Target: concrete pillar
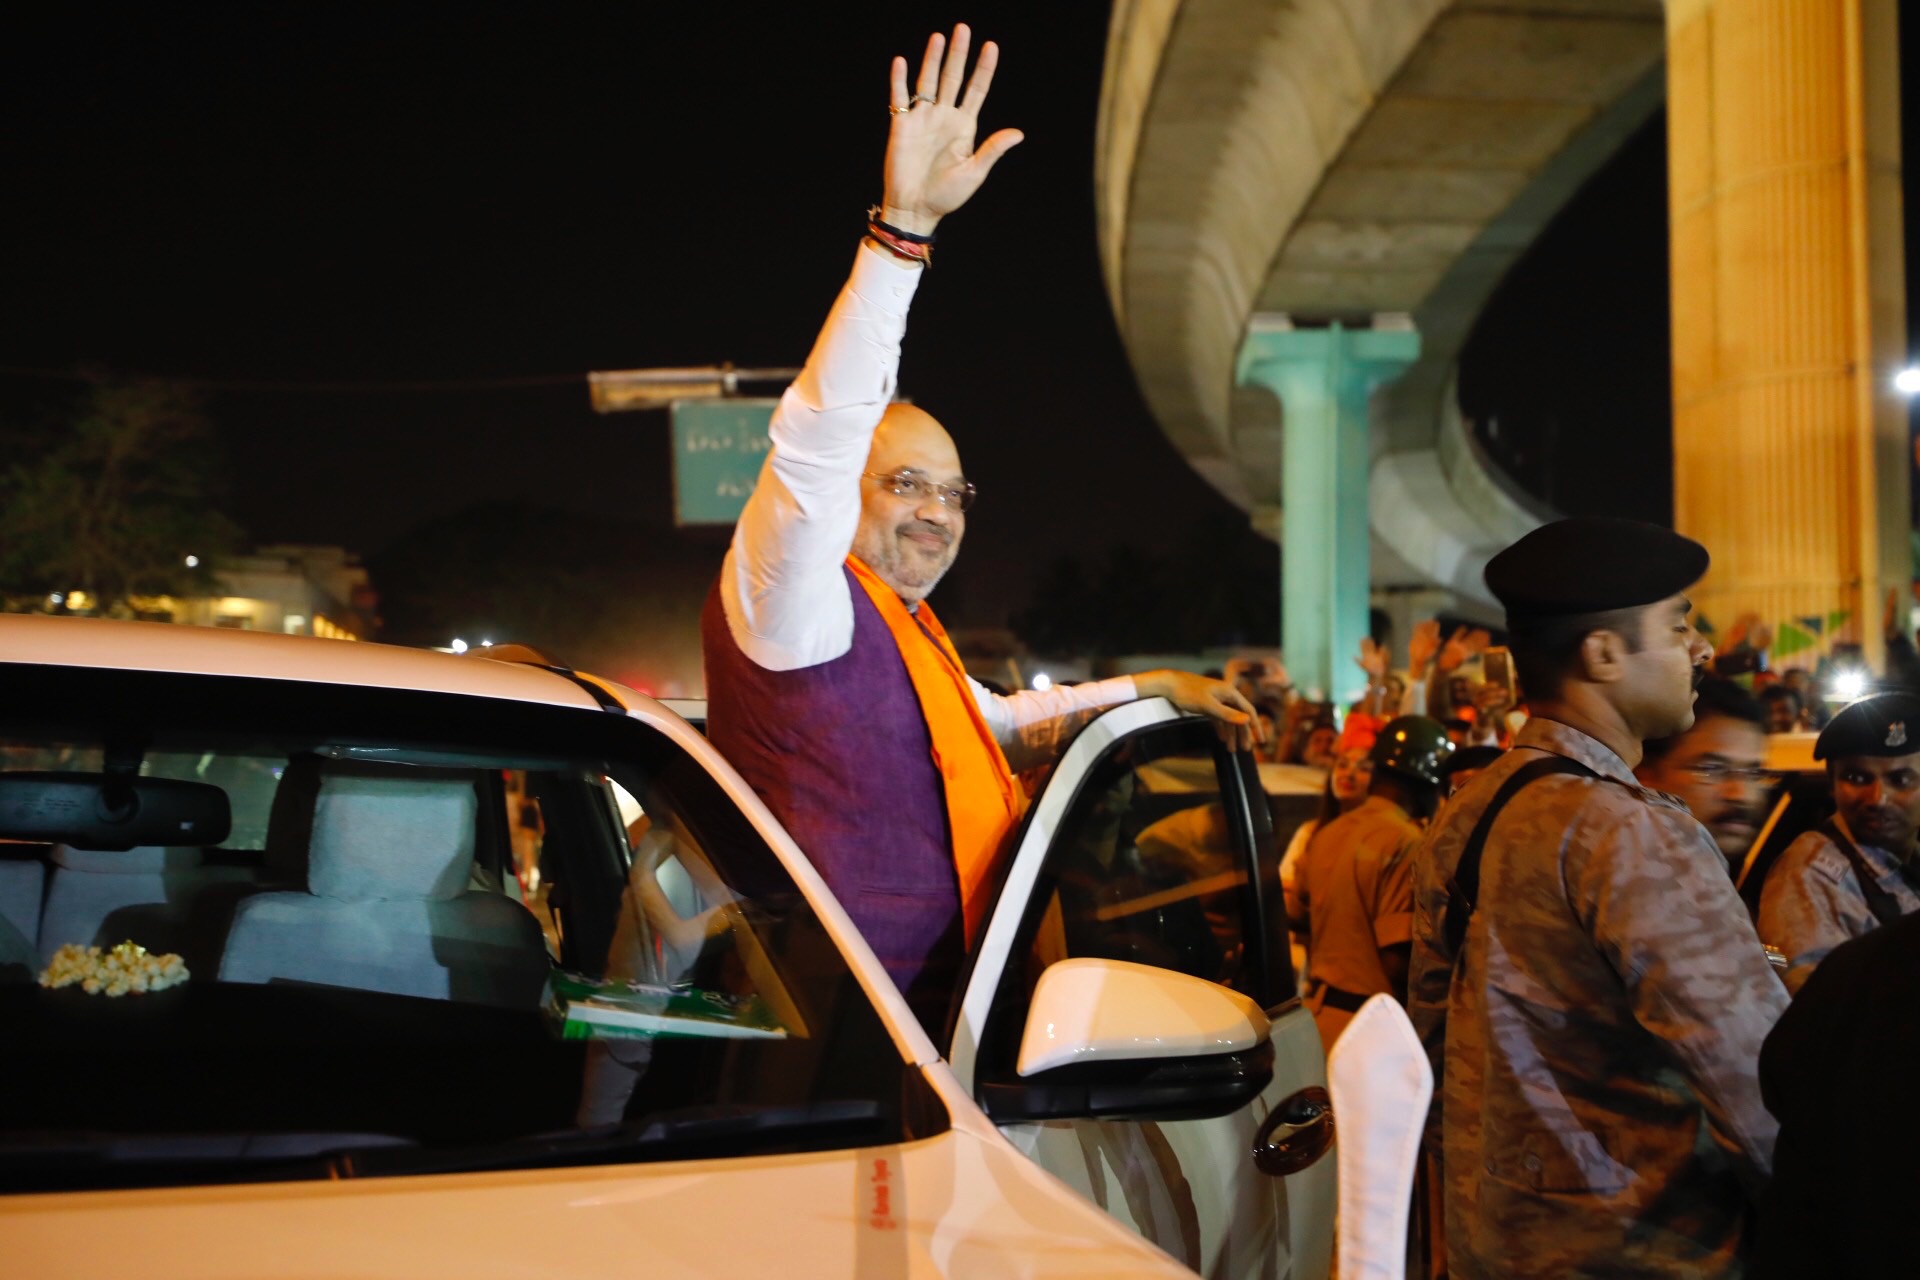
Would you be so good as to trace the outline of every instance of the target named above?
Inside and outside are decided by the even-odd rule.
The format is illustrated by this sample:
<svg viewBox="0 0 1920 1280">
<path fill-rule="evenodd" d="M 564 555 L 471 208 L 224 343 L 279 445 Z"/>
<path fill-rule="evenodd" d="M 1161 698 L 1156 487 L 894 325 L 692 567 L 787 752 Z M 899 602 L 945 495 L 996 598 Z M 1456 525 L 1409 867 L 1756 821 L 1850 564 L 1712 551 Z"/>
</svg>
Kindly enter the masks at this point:
<svg viewBox="0 0 1920 1280">
<path fill-rule="evenodd" d="M 1343 706 L 1364 691 L 1364 677 L 1354 662 L 1367 627 L 1370 592 L 1370 526 L 1368 506 L 1370 451 L 1369 397 L 1375 388 L 1399 374 L 1419 356 L 1419 334 L 1406 329 L 1293 328 L 1286 318 L 1254 316 L 1237 361 L 1237 380 L 1272 390 L 1282 406 L 1281 543 L 1284 659 L 1298 689 L 1317 690 Z"/>
<path fill-rule="evenodd" d="M 1720 627 L 1749 610 L 1774 623 L 1846 611 L 1874 662 L 1879 659 L 1881 606 L 1888 588 L 1905 593 L 1911 577 L 1905 408 L 1891 386 L 1905 349 L 1896 0 L 1667 0 L 1674 391 L 1675 525 L 1708 546 L 1715 565 L 1695 602 Z"/>
</svg>

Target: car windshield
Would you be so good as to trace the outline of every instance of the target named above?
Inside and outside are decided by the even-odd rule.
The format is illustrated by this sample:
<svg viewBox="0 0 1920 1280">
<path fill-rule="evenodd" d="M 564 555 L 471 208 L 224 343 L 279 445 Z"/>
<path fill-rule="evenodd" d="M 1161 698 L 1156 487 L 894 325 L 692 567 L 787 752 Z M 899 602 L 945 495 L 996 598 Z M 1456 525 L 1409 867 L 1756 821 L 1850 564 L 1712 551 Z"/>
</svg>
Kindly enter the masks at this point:
<svg viewBox="0 0 1920 1280">
<path fill-rule="evenodd" d="M 946 1115 L 901 1054 L 834 943 L 765 841 L 703 766 L 662 732 L 626 715 L 442 694 L 271 680 L 0 665 L 0 1006 L 8 1047 L 0 1059 L 0 1187 L 12 1192 L 665 1159 L 877 1145 L 938 1131 Z M 131 794 L 150 805 L 164 778 L 199 803 L 224 801 L 228 832 L 216 846 L 146 828 L 125 839 L 103 838 L 97 819 Z M 63 839 L 34 823 L 78 794 L 91 809 L 85 838 Z"/>
</svg>

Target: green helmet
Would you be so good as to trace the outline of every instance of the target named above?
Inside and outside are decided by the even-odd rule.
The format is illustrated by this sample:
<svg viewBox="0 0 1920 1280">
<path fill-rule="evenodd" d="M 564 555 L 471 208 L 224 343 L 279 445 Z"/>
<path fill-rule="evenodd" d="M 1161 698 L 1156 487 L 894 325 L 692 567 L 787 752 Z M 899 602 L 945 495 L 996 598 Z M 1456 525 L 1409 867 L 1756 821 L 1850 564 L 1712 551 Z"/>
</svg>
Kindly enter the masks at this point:
<svg viewBox="0 0 1920 1280">
<path fill-rule="evenodd" d="M 1455 748 L 1444 725 L 1427 716 L 1409 715 L 1393 719 L 1379 733 L 1370 755 L 1375 767 L 1388 769 L 1407 777 L 1436 786 L 1442 782 L 1442 767 Z"/>
</svg>

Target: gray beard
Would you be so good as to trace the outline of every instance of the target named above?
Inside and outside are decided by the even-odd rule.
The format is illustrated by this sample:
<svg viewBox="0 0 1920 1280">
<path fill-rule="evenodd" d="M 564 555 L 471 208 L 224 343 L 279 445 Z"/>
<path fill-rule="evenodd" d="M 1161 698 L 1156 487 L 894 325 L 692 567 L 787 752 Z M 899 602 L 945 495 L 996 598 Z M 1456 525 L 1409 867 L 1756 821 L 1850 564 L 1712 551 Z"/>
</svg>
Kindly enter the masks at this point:
<svg viewBox="0 0 1920 1280">
<path fill-rule="evenodd" d="M 857 546 L 855 550 L 879 578 L 911 606 L 931 593 L 951 568 L 957 549 L 949 542 L 947 559 L 923 586 L 909 582 L 906 574 L 902 570 L 909 552 L 902 547 L 898 533 L 889 533 L 883 547 L 885 554 L 875 559 L 864 555 Z"/>
</svg>

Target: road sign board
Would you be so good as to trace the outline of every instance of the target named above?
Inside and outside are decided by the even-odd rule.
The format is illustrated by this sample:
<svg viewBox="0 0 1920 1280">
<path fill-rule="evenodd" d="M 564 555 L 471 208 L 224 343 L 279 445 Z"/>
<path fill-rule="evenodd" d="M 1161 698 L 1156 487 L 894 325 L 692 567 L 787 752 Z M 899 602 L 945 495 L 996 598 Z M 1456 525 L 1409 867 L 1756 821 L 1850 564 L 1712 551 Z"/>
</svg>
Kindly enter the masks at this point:
<svg viewBox="0 0 1920 1280">
<path fill-rule="evenodd" d="M 671 407 L 676 525 L 729 525 L 736 522 L 755 484 L 770 447 L 769 424 L 778 399 L 740 398 L 675 401 Z"/>
</svg>

